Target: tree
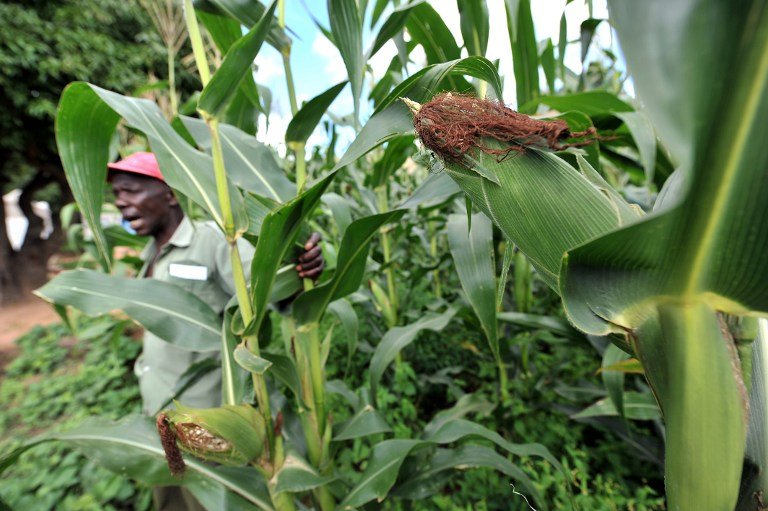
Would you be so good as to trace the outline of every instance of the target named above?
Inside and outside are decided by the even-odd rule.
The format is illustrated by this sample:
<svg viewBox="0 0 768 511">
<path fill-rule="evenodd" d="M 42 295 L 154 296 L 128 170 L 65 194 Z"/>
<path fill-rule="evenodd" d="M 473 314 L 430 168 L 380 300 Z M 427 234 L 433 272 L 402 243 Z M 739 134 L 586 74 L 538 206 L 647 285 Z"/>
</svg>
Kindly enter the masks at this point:
<svg viewBox="0 0 768 511">
<path fill-rule="evenodd" d="M 14 188 L 21 188 L 20 207 L 31 223 L 20 252 L 13 252 L 5 230 L 5 213 L 0 203 L 0 305 L 20 298 L 24 290 L 39 286 L 45 277 L 45 267 L 48 257 L 57 247 L 61 238 L 59 227 L 49 241 L 38 239 L 42 223 L 31 211 L 31 200 L 42 195 L 51 202 L 55 217 L 62 204 L 72 199 L 56 150 L 53 120 L 59 96 L 65 85 L 74 80 L 90 80 L 115 91 L 130 92 L 147 83 L 149 75 L 163 77 L 167 74 L 166 51 L 147 14 L 137 3 L 112 0 L 93 2 L 86 0 L 66 0 L 58 2 L 30 0 L 22 2 L 0 2 L 0 22 L 4 28 L 0 37 L 0 64 L 4 72 L 0 75 L 0 108 L 4 112 L 0 119 L 0 189 L 4 193 Z M 190 74 L 181 74 L 182 85 L 191 80 Z"/>
</svg>

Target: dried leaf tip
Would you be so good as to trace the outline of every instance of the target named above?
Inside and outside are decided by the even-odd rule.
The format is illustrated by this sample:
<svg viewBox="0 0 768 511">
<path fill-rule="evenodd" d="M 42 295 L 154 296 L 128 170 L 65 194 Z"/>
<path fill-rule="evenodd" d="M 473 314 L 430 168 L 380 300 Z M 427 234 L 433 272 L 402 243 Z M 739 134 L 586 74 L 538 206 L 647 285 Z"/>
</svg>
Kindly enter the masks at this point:
<svg viewBox="0 0 768 511">
<path fill-rule="evenodd" d="M 418 114 L 421 108 L 421 104 L 418 103 L 406 97 L 401 97 L 403 98 L 400 98 L 408 107 L 411 111 L 413 115 L 414 115 Z"/>
</svg>

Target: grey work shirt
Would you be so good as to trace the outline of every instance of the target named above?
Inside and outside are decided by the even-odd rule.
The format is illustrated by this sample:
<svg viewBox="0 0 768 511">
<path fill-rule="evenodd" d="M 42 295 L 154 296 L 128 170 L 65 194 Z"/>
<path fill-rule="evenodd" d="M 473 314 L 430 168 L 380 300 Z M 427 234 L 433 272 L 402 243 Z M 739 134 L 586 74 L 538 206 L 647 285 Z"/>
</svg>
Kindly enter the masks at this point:
<svg viewBox="0 0 768 511">
<path fill-rule="evenodd" d="M 212 308 L 217 314 L 221 314 L 226 304 L 235 293 L 230 256 L 229 246 L 223 234 L 213 222 L 192 222 L 185 217 L 169 241 L 161 250 L 154 264 L 151 278 L 174 284 L 194 294 Z M 149 332 L 145 332 L 143 342 L 143 353 L 136 362 L 135 372 L 139 380 L 144 414 L 154 415 L 173 394 L 180 376 L 184 374 L 191 365 L 207 358 L 220 358 L 220 344 L 213 345 L 207 351 L 193 351 L 181 348 L 163 340 Z M 219 369 L 207 374 L 182 394 L 179 399 L 187 406 L 198 408 L 216 407 L 221 404 L 221 373 Z M 238 245 L 246 276 L 250 274 L 250 262 L 253 256 L 254 249 L 247 241 L 240 239 Z M 144 277 L 157 250 L 153 239 L 142 252 L 141 257 L 145 262 L 139 277 Z"/>
</svg>

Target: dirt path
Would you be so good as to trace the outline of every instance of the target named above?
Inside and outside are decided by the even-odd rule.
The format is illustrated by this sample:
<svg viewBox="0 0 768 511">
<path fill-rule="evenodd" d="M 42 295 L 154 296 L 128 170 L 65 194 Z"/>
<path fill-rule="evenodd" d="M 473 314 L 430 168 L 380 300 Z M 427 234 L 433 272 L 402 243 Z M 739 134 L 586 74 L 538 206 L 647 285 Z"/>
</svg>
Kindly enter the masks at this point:
<svg viewBox="0 0 768 511">
<path fill-rule="evenodd" d="M 15 349 L 13 341 L 37 325 L 46 325 L 58 321 L 59 317 L 50 304 L 33 295 L 29 295 L 29 297 L 23 301 L 6 307 L 0 307 L 0 351 L 4 352 Z"/>
</svg>

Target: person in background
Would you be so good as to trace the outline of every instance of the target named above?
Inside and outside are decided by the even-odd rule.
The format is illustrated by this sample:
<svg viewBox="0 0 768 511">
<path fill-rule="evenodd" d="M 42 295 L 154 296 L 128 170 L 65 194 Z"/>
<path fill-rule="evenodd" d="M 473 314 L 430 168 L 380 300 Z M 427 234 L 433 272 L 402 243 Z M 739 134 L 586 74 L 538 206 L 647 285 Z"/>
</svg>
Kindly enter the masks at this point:
<svg viewBox="0 0 768 511">
<path fill-rule="evenodd" d="M 138 276 L 172 283 L 194 294 L 220 315 L 235 292 L 232 274 L 229 245 L 220 229 L 212 222 L 194 222 L 185 216 L 171 188 L 166 184 L 154 154 L 140 151 L 108 166 L 108 178 L 115 196 L 115 205 L 120 211 L 124 220 L 136 234 L 152 238 L 141 254 L 144 264 Z M 139 383 L 143 412 L 148 415 L 155 415 L 174 394 L 179 378 L 194 364 L 207 358 L 220 356 L 220 346 L 212 346 L 210 351 L 190 351 L 167 342 L 148 332 L 144 333 L 142 353 L 136 363 L 135 370 Z M 184 391 L 180 398 L 185 405 L 195 408 L 205 408 L 221 406 L 221 371 L 217 370 L 205 375 Z M 304 253 L 299 256 L 296 268 L 299 278 L 317 279 L 324 267 L 319 234 L 312 233 L 304 246 Z M 197 509 L 197 504 L 187 492 L 169 488 L 162 488 L 155 492 L 155 503 L 158 509 Z M 247 275 L 254 250 L 253 246 L 241 238 L 237 243 Z"/>
</svg>

